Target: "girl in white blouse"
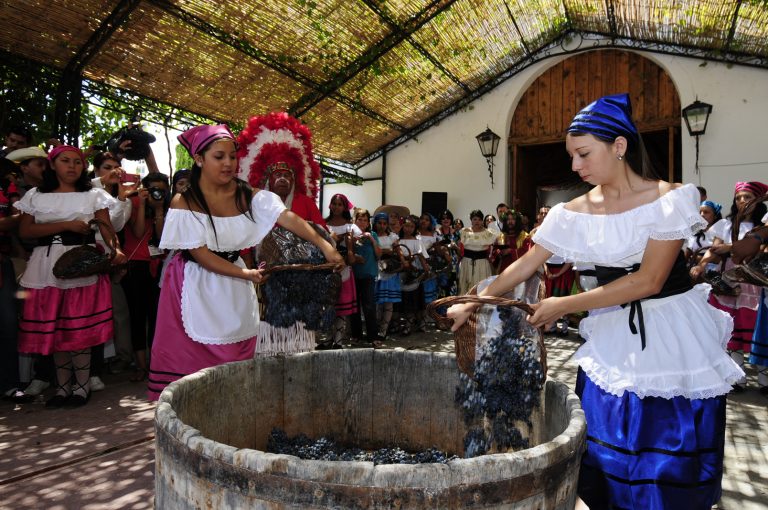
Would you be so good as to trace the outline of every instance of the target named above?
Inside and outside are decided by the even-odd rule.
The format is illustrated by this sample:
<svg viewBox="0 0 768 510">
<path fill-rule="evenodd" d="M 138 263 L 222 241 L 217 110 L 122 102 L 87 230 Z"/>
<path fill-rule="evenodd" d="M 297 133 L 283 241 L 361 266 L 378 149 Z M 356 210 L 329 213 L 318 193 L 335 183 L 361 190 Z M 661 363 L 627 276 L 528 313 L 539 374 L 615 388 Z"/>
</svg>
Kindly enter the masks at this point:
<svg viewBox="0 0 768 510">
<path fill-rule="evenodd" d="M 586 342 L 573 357 L 580 367 L 576 390 L 582 401 L 587 425 L 587 447 L 580 472 L 578 493 L 590 508 L 669 508 L 708 509 L 720 499 L 725 435 L 725 396 L 744 373 L 723 350 L 734 325 L 729 315 L 707 304 L 706 290 L 692 286 L 681 249 L 684 241 L 705 225 L 698 213 L 699 191 L 692 185 L 671 184 L 657 179 L 647 162 L 641 138 L 631 118 L 631 106 L 627 93 L 599 99 L 582 110 L 571 123 L 565 143 L 574 172 L 595 187 L 586 194 L 552 208 L 534 236 L 534 248 L 504 271 L 481 295 L 503 295 L 525 280 L 554 253 L 577 263 L 594 263 L 600 287 L 580 294 L 548 298 L 533 306 L 535 313 L 528 321 L 540 327 L 568 313 L 591 310 L 580 326 Z M 456 305 L 448 311 L 458 327 L 475 307 L 471 305 Z"/>
<path fill-rule="evenodd" d="M 272 192 L 251 189 L 245 182 L 236 178 L 237 164 L 235 138 L 226 125 L 194 127 L 178 137 L 194 160 L 189 187 L 173 199 L 165 221 L 160 248 L 180 250 L 169 264 L 164 275 L 150 365 L 148 392 L 150 400 L 156 400 L 167 385 L 179 378 L 204 368 L 227 362 L 253 358 L 257 340 L 256 333 L 259 322 L 258 304 L 253 284 L 262 281 L 262 270 L 246 268 L 239 254 L 241 250 L 257 245 L 276 223 L 318 246 L 329 261 L 342 264 L 341 258 L 333 247 L 319 236 L 305 221 L 286 209 L 279 197 Z"/>
</svg>

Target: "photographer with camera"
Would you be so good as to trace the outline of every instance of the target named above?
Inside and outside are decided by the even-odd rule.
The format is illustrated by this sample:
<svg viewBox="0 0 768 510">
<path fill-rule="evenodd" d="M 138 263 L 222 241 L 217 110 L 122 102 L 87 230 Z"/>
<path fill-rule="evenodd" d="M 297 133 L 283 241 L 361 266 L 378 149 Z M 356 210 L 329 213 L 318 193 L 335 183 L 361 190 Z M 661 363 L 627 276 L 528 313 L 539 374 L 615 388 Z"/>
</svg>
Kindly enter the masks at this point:
<svg viewBox="0 0 768 510">
<path fill-rule="evenodd" d="M 130 380 L 136 382 L 145 380 L 148 374 L 147 349 L 151 347 L 151 341 L 154 335 L 159 295 L 158 283 L 162 259 L 164 252 L 158 248 L 163 229 L 165 218 L 170 202 L 168 176 L 159 172 L 151 172 L 141 180 L 141 186 L 135 196 L 131 198 L 133 210 L 125 231 L 125 252 L 129 259 L 126 274 L 122 281 L 130 313 L 131 335 L 136 365 L 136 372 Z"/>
</svg>

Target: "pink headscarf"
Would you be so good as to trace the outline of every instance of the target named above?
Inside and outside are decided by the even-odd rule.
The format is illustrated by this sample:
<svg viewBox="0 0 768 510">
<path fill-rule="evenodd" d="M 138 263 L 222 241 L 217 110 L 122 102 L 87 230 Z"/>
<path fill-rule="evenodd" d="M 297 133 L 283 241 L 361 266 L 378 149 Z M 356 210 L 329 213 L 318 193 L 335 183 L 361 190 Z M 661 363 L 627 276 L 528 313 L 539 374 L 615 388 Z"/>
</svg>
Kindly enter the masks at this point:
<svg viewBox="0 0 768 510">
<path fill-rule="evenodd" d="M 60 145 L 51 149 L 47 156 L 48 160 L 52 165 L 54 161 L 60 154 L 64 152 L 71 151 L 77 153 L 82 162 L 84 167 L 87 165 L 85 158 L 82 152 L 79 148 L 73 146 L 67 145 Z"/>
<path fill-rule="evenodd" d="M 748 182 L 736 182 L 734 194 L 744 191 L 750 192 L 751 193 L 758 197 L 768 193 L 768 185 L 755 181 Z"/>
<path fill-rule="evenodd" d="M 194 127 L 180 134 L 177 138 L 181 144 L 185 147 L 191 156 L 197 154 L 208 145 L 217 139 L 228 138 L 234 141 L 235 137 L 225 123 L 218 125 L 202 125 Z"/>
<path fill-rule="evenodd" d="M 331 201 L 332 201 L 334 197 L 340 197 L 344 199 L 348 205 L 348 210 L 350 210 L 354 209 L 354 205 L 346 196 L 346 195 L 339 193 L 332 195 Z"/>
</svg>

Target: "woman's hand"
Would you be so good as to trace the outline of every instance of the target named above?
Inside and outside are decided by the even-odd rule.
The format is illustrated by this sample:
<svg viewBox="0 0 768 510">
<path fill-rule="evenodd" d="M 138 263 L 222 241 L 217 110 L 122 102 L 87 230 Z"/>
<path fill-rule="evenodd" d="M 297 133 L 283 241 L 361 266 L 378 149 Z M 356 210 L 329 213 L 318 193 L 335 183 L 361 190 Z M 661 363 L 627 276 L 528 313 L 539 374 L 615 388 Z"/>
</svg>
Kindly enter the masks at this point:
<svg viewBox="0 0 768 510">
<path fill-rule="evenodd" d="M 715 254 L 720 255 L 726 255 L 730 253 L 731 251 L 732 245 L 728 244 L 717 244 L 719 245 L 714 245 L 710 247 L 710 251 Z"/>
<path fill-rule="evenodd" d="M 121 178 L 125 173 L 120 166 L 111 170 L 106 174 L 101 176 L 100 180 L 102 184 L 105 188 L 109 185 L 119 184 Z"/>
<path fill-rule="evenodd" d="M 263 269 L 243 269 L 244 279 L 248 280 L 254 283 L 261 283 L 264 279 Z"/>
<path fill-rule="evenodd" d="M 689 272 L 690 276 L 694 281 L 698 281 L 703 274 L 704 272 L 704 267 L 700 266 L 701 265 L 696 265 L 691 268 Z"/>
<path fill-rule="evenodd" d="M 113 259 L 112 257 L 111 264 L 114 265 L 119 265 L 127 263 L 127 258 L 125 254 L 123 253 L 121 249 L 116 249 L 114 253 L 115 253 Z"/>
<path fill-rule="evenodd" d="M 325 257 L 328 262 L 333 263 L 337 265 L 339 270 L 343 268 L 345 265 L 344 259 L 341 254 L 328 243 L 325 243 L 322 249 L 323 253 Z"/>
<path fill-rule="evenodd" d="M 467 321 L 470 316 L 480 305 L 472 303 L 466 303 L 464 304 L 456 304 L 449 307 L 446 313 L 447 318 L 453 319 L 453 323 L 451 327 L 451 331 L 454 332 L 457 330 Z"/>
<path fill-rule="evenodd" d="M 91 227 L 87 222 L 80 220 L 73 220 L 66 223 L 66 230 L 85 235 L 91 232 Z"/>
<path fill-rule="evenodd" d="M 528 318 L 528 322 L 537 327 L 543 327 L 553 323 L 565 315 L 569 312 L 563 305 L 562 298 L 556 297 L 551 297 L 545 299 L 538 303 L 530 305 L 534 310 L 534 314 Z"/>
</svg>

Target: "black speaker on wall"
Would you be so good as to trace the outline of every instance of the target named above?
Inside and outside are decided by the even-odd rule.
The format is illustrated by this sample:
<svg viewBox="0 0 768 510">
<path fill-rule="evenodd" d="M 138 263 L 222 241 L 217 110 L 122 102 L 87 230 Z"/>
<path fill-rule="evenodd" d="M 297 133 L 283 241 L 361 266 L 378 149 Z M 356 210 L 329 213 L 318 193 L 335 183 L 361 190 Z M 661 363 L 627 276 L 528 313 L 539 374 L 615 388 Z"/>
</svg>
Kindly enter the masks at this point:
<svg viewBox="0 0 768 510">
<path fill-rule="evenodd" d="M 422 206 L 421 213 L 429 213 L 437 218 L 441 213 L 447 209 L 447 192 L 422 192 Z"/>
</svg>

